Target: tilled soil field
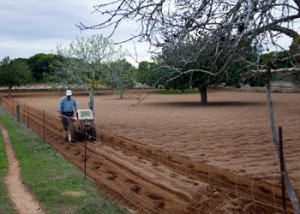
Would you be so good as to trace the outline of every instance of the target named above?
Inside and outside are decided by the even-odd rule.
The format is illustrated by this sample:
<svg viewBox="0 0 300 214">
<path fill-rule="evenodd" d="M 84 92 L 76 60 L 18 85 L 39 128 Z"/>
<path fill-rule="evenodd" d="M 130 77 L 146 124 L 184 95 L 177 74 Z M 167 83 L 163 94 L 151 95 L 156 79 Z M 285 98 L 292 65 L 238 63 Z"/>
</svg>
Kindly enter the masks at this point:
<svg viewBox="0 0 300 214">
<path fill-rule="evenodd" d="M 279 166 L 278 160 L 271 137 L 269 129 L 268 114 L 265 102 L 265 94 L 261 93 L 229 92 L 212 91 L 208 96 L 210 104 L 206 106 L 199 106 L 199 94 L 183 95 L 151 95 L 144 101 L 137 106 L 131 107 L 146 94 L 129 94 L 123 101 L 114 95 L 96 96 L 95 101 L 96 107 L 95 119 L 98 130 L 97 135 L 97 141 L 87 144 L 87 174 L 95 180 L 102 190 L 109 193 L 109 197 L 128 207 L 141 213 L 272 213 L 281 212 L 281 196 Z M 11 111 L 15 112 L 14 106 L 19 103 L 21 112 L 21 121 L 35 131 L 58 151 L 84 171 L 84 143 L 70 143 L 61 139 L 61 125 L 56 111 L 60 96 L 56 94 L 51 94 L 44 93 L 42 97 L 37 94 L 16 94 L 14 99 L 3 99 L 3 105 Z M 297 194 L 299 196 L 300 166 L 299 161 L 300 149 L 299 144 L 300 134 L 300 94 L 283 94 L 273 94 L 276 120 L 284 129 L 284 146 L 288 169 Z M 80 108 L 87 108 L 88 97 L 77 95 L 76 99 Z M 289 212 L 292 206 L 288 201 Z"/>
</svg>

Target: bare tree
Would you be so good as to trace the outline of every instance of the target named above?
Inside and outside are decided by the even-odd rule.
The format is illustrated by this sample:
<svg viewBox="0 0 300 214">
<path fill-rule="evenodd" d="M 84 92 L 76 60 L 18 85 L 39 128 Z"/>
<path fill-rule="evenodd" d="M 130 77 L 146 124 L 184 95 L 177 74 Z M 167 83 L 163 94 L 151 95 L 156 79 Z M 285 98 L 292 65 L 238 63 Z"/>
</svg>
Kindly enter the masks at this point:
<svg viewBox="0 0 300 214">
<path fill-rule="evenodd" d="M 90 90 L 89 91 L 90 98 L 89 107 L 92 111 L 94 107 L 94 92 L 96 87 L 101 83 L 105 83 L 104 75 L 105 69 L 105 64 L 124 58 L 124 54 L 119 47 L 119 49 L 114 48 L 112 43 L 109 39 L 105 38 L 101 35 L 95 35 L 87 38 L 77 38 L 76 41 L 71 42 L 68 48 L 57 47 L 57 51 L 58 59 L 53 63 L 54 73 L 53 79 L 59 82 L 64 83 L 71 86 L 80 87 Z"/>
<path fill-rule="evenodd" d="M 291 47 L 291 58 L 299 58 L 299 35 L 295 29 L 294 22 L 300 19 L 299 9 L 300 5 L 300 0 L 289 1 L 285 0 L 278 1 L 274 0 L 261 1 L 257 0 L 222 0 L 218 1 L 210 0 L 206 0 L 202 1 L 198 0 L 158 0 L 154 1 L 150 0 L 133 1 L 117 0 L 110 3 L 94 6 L 95 10 L 103 15 L 108 15 L 108 19 L 101 23 L 93 26 L 79 25 L 80 29 L 101 29 L 109 27 L 113 27 L 112 35 L 122 22 L 129 20 L 134 20 L 139 22 L 139 31 L 128 40 L 138 38 L 142 41 L 148 41 L 154 46 L 159 47 L 163 47 L 169 44 L 174 45 L 191 35 L 196 38 L 205 40 L 206 44 L 195 53 L 190 58 L 186 59 L 186 63 L 192 61 L 206 49 L 214 50 L 214 55 L 217 59 L 226 49 L 227 62 L 219 72 L 224 72 L 230 63 L 234 61 L 234 57 L 243 47 L 247 47 L 251 44 L 269 44 L 281 49 L 278 39 L 283 36 L 287 36 L 292 38 Z"/>
<path fill-rule="evenodd" d="M 189 55 L 184 50 L 181 55 L 177 53 L 176 58 L 181 60 L 181 68 L 176 68 L 171 65 L 165 64 L 171 68 L 169 71 L 177 74 L 171 78 L 176 78 L 188 73 L 200 72 L 213 77 L 221 75 L 228 75 L 231 71 L 230 67 L 234 64 L 242 61 L 246 64 L 241 71 L 248 71 L 251 75 L 255 73 L 270 75 L 270 73 L 285 72 L 289 72 L 296 73 L 300 72 L 300 57 L 299 50 L 300 36 L 296 29 L 300 16 L 300 0 L 221 0 L 217 1 L 213 0 L 116 0 L 106 4 L 94 6 L 95 12 L 99 12 L 103 15 L 108 17 L 105 21 L 93 26 L 89 26 L 82 24 L 79 25 L 80 29 L 100 29 L 112 27 L 112 35 L 119 26 L 124 22 L 130 20 L 136 20 L 139 24 L 137 33 L 128 39 L 129 40 L 138 38 L 141 41 L 148 41 L 152 46 L 162 50 L 163 48 L 180 46 L 182 41 L 192 36 L 203 45 L 197 49 L 193 49 Z M 243 57 L 246 51 L 244 50 L 250 46 L 272 48 L 275 50 L 275 54 L 270 58 L 268 64 L 261 64 L 260 55 L 254 60 L 250 61 Z M 290 37 L 290 42 L 289 53 L 286 59 L 292 62 L 292 67 L 277 69 L 274 66 L 271 70 L 270 64 L 278 58 L 276 52 L 284 50 L 279 41 L 284 37 Z M 267 84 L 267 91 L 272 131 L 275 146 L 279 155 L 277 134 L 273 127 L 275 127 L 271 98 L 269 91 L 269 84 Z M 295 213 L 300 213 L 298 201 L 296 198 L 285 168 L 285 180 Z M 205 55 L 211 58 L 211 66 L 206 68 L 200 67 L 191 69 L 189 65 L 193 63 L 197 63 L 198 58 Z M 212 68 L 221 61 L 223 62 L 217 71 L 212 72 Z"/>
<path fill-rule="evenodd" d="M 115 93 L 120 93 L 120 99 L 123 99 L 123 96 L 127 89 L 130 89 L 134 87 L 134 85 L 136 77 L 136 68 L 131 64 L 124 59 L 123 59 L 108 64 L 107 67 L 106 71 L 104 73 L 104 80 L 106 85 L 112 88 L 117 92 Z"/>
</svg>

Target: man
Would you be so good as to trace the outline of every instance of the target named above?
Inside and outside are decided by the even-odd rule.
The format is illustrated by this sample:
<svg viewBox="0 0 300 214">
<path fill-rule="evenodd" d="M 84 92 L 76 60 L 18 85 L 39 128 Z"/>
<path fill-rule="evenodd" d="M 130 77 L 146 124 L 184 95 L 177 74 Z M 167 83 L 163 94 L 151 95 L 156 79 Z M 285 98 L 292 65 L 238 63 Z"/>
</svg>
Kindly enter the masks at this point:
<svg viewBox="0 0 300 214">
<path fill-rule="evenodd" d="M 75 98 L 72 97 L 72 92 L 71 90 L 67 90 L 66 92 L 66 96 L 62 97 L 59 104 L 58 109 L 59 116 L 61 117 L 62 124 L 65 131 L 64 136 L 65 139 L 67 135 L 68 121 L 67 117 L 73 117 L 74 115 L 74 107 L 76 113 L 78 110 L 78 106 L 76 102 Z"/>
</svg>

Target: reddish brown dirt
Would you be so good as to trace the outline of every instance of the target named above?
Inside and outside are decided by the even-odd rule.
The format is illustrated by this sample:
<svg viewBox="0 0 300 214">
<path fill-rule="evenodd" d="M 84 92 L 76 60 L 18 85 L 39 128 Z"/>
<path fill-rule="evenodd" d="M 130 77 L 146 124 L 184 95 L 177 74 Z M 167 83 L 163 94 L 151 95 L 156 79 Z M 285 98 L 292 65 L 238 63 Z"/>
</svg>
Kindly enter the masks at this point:
<svg viewBox="0 0 300 214">
<path fill-rule="evenodd" d="M 96 97 L 96 124 L 98 128 L 99 141 L 89 145 L 88 173 L 102 188 L 113 192 L 113 197 L 121 203 L 141 212 L 195 213 L 218 212 L 242 213 L 275 212 L 281 210 L 273 207 L 280 207 L 279 168 L 277 157 L 270 135 L 267 108 L 265 102 L 265 93 L 219 92 L 212 92 L 208 95 L 210 104 L 206 106 L 199 106 L 199 95 L 150 95 L 146 100 L 136 107 L 131 107 L 141 96 L 137 94 L 127 96 L 125 100 L 120 100 L 118 96 L 110 95 Z M 284 129 L 284 146 L 288 169 L 294 185 L 299 193 L 299 153 L 300 103 L 299 94 L 273 94 L 276 119 Z M 24 123 L 28 123 L 27 107 L 23 103 L 45 110 L 52 115 L 46 114 L 46 141 L 71 160 L 80 168 L 82 164 L 83 145 L 79 143 L 73 144 L 63 142 L 60 137 L 60 126 L 56 111 L 60 96 L 54 96 L 30 97 L 26 96 L 13 99 L 21 102 L 21 110 Z M 43 126 L 43 114 L 31 109 L 29 119 L 30 127 L 37 130 Z M 76 96 L 80 108 L 86 108 L 88 99 L 84 96 Z M 7 101 L 7 108 L 11 109 L 11 101 Z M 43 130 L 39 130 L 39 135 L 43 137 Z M 40 122 L 39 127 L 32 121 Z"/>
</svg>

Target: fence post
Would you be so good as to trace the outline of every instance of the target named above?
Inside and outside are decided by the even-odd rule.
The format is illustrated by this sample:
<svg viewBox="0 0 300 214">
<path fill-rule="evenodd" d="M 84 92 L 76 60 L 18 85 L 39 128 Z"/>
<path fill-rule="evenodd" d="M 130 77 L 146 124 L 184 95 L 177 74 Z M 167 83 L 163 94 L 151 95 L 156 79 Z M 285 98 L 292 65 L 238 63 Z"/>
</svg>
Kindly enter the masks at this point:
<svg viewBox="0 0 300 214">
<path fill-rule="evenodd" d="M 43 119 L 44 133 L 43 132 L 44 135 L 44 142 L 45 140 L 45 109 L 43 112 Z"/>
<path fill-rule="evenodd" d="M 87 142 L 86 135 L 84 132 L 84 138 L 85 148 L 84 163 L 84 179 L 86 179 L 86 172 L 87 158 Z"/>
<path fill-rule="evenodd" d="M 282 132 L 282 127 L 279 127 L 279 146 L 280 158 L 280 162 L 281 178 L 282 194 L 282 199 L 283 213 L 286 214 L 286 203 L 285 188 L 284 167 L 284 162 L 283 149 Z"/>
<path fill-rule="evenodd" d="M 2 107 L 2 97 L 0 97 L 0 107 Z"/>
<path fill-rule="evenodd" d="M 16 113 L 17 121 L 20 122 L 20 106 L 18 105 L 16 105 Z"/>
<path fill-rule="evenodd" d="M 26 110 L 25 103 L 24 101 L 23 112 L 23 123 L 25 126 L 26 116 Z"/>
<path fill-rule="evenodd" d="M 29 127 L 29 106 L 28 109 L 28 113 L 27 111 L 28 115 L 28 129 Z"/>
</svg>

